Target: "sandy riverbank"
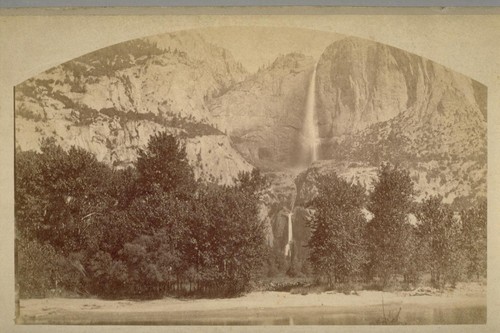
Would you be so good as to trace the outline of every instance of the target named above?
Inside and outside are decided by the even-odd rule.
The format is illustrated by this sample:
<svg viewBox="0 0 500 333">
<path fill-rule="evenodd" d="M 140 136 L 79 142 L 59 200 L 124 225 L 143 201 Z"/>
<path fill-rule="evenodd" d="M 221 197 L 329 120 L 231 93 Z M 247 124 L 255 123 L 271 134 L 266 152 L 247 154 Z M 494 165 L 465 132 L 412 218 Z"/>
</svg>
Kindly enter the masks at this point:
<svg viewBox="0 0 500 333">
<path fill-rule="evenodd" d="M 433 310 L 430 321 L 435 321 L 435 310 L 446 311 L 453 309 L 453 316 L 458 318 L 442 319 L 452 322 L 463 317 L 456 309 L 484 309 L 484 317 L 486 312 L 486 296 L 485 287 L 475 284 L 460 285 L 456 290 L 442 293 L 430 292 L 397 292 L 359 291 L 357 296 L 331 292 L 303 295 L 280 292 L 253 292 L 239 298 L 223 299 L 182 299 L 168 298 L 144 301 L 127 300 L 73 299 L 64 298 L 24 299 L 20 301 L 21 323 L 70 323 L 74 324 L 111 323 L 193 324 L 266 324 L 281 323 L 288 318 L 308 318 L 313 322 L 316 315 L 318 322 L 335 315 L 354 317 L 354 323 L 369 323 L 382 315 L 382 311 L 386 311 L 386 316 L 393 316 L 400 308 L 402 314 L 414 313 L 419 322 L 429 316 L 429 311 Z M 441 317 L 449 316 L 441 313 Z"/>
</svg>

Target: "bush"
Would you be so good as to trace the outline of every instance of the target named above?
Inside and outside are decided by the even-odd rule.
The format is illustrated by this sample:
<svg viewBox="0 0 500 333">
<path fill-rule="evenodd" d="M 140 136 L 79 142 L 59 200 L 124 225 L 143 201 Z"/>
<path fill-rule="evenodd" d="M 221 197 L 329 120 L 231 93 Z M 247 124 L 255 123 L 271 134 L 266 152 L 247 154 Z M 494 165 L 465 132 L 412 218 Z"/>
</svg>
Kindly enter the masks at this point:
<svg viewBox="0 0 500 333">
<path fill-rule="evenodd" d="M 56 251 L 50 244 L 41 244 L 37 241 L 18 241 L 17 265 L 18 269 L 17 281 L 20 289 L 20 297 L 24 298 L 41 297 L 61 293 L 61 290 L 71 290 L 81 292 L 83 272 L 79 270 L 77 264 Z"/>
<path fill-rule="evenodd" d="M 22 104 L 18 107 L 17 107 L 15 111 L 16 115 L 24 118 L 28 120 L 32 120 L 36 122 L 45 121 L 45 116 L 43 116 L 32 111 L 26 108 L 24 104 Z"/>
</svg>

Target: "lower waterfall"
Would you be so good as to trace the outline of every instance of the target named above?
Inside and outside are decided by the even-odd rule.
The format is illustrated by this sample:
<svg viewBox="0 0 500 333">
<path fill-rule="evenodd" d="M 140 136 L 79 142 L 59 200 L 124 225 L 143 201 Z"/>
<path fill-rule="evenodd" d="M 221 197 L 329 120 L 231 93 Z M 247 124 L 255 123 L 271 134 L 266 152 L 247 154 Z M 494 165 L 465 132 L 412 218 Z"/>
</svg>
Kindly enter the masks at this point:
<svg viewBox="0 0 500 333">
<path fill-rule="evenodd" d="M 285 247 L 285 254 L 286 256 L 290 256 L 291 254 L 291 246 L 293 238 L 293 230 L 292 217 L 293 213 L 291 211 L 288 215 L 288 242 Z"/>
</svg>

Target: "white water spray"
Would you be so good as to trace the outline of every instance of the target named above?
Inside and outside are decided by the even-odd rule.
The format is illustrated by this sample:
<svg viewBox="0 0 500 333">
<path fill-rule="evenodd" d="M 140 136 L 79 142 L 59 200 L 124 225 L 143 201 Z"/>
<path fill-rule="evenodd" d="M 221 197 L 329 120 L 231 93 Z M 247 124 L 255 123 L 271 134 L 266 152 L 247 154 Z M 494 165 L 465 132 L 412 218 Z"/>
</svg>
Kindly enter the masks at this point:
<svg viewBox="0 0 500 333">
<path fill-rule="evenodd" d="M 292 217 L 293 213 L 291 211 L 288 215 L 288 242 L 286 245 L 285 250 L 285 254 L 286 256 L 290 256 L 291 254 L 291 246 L 293 239 L 293 230 Z"/>
<path fill-rule="evenodd" d="M 287 214 L 288 220 L 288 241 L 285 247 L 285 255 L 287 256 L 291 256 L 291 245 L 293 241 L 293 226 L 292 219 L 295 201 L 296 199 L 296 193 L 292 196 L 290 212 Z"/>
<path fill-rule="evenodd" d="M 308 150 L 309 151 L 305 154 L 310 157 L 310 162 L 317 160 L 318 156 L 318 136 L 317 122 L 315 112 L 316 100 L 315 102 L 316 93 L 315 95 L 316 85 L 316 76 L 317 64 L 316 64 L 313 71 L 309 85 L 306 103 L 306 108 L 304 125 L 303 132 Z"/>
</svg>

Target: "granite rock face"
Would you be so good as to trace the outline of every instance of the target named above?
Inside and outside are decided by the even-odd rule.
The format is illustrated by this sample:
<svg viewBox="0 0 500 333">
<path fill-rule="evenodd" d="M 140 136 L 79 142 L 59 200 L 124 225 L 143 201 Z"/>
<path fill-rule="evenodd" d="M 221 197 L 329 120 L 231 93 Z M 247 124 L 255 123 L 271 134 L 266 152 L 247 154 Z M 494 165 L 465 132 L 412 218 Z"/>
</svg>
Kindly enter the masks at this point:
<svg viewBox="0 0 500 333">
<path fill-rule="evenodd" d="M 75 145 L 94 153 L 99 160 L 116 167 L 128 167 L 135 161 L 138 148 L 144 148 L 152 134 L 161 131 L 166 131 L 179 137 L 186 146 L 188 157 L 195 170 L 195 175 L 203 179 L 230 185 L 240 171 L 248 171 L 253 168 L 232 146 L 230 138 L 214 127 L 208 107 L 209 100 L 224 92 L 232 85 L 243 80 L 247 74 L 240 64 L 236 62 L 228 51 L 206 42 L 198 34 L 181 32 L 136 40 L 115 45 L 99 50 L 58 66 L 22 83 L 16 87 L 16 145 L 24 150 L 38 148 L 41 138 L 54 137 L 59 144 L 66 148 Z"/>
<path fill-rule="evenodd" d="M 280 56 L 270 65 L 262 69 L 242 82 L 235 85 L 225 94 L 212 100 L 210 107 L 211 114 L 218 128 L 223 129 L 234 138 L 239 151 L 250 161 L 255 165 L 265 167 L 271 166 L 278 167 L 288 166 L 300 160 L 299 152 L 302 139 L 301 135 L 305 109 L 307 90 L 314 67 L 314 59 L 297 53 Z"/>
<path fill-rule="evenodd" d="M 319 60 L 317 68 L 317 100 L 316 105 L 321 136 L 326 138 L 347 135 L 366 128 L 373 124 L 389 120 L 401 114 L 410 114 L 419 121 L 418 126 L 434 123 L 444 117 L 455 117 L 458 111 L 469 118 L 460 121 L 473 121 L 472 126 L 480 125 L 486 119 L 486 113 L 483 87 L 475 81 L 427 59 L 390 46 L 362 39 L 349 37 L 333 43 L 326 49 Z"/>
<path fill-rule="evenodd" d="M 486 87 L 463 75 L 429 60 L 393 47 L 370 41 L 356 38 L 345 38 L 330 45 L 322 55 L 317 67 L 316 109 L 321 140 L 320 155 L 322 159 L 354 165 L 359 164 L 375 167 L 386 161 L 401 165 L 411 171 L 415 182 L 421 190 L 419 199 L 431 194 L 440 194 L 451 204 L 456 198 L 486 196 L 486 155 L 487 151 L 486 122 Z"/>
</svg>

